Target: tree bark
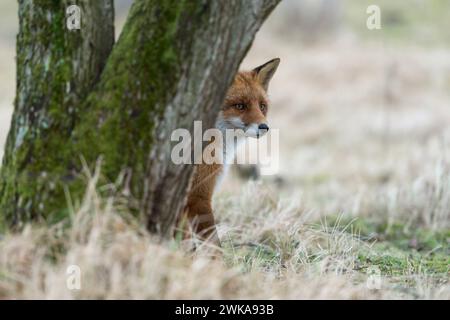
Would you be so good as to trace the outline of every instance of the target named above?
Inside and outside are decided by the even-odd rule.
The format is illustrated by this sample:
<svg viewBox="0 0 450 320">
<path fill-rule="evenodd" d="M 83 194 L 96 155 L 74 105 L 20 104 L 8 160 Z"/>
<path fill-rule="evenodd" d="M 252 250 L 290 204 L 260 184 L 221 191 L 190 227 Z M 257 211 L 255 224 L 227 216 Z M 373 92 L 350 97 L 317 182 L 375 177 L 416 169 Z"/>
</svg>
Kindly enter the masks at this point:
<svg viewBox="0 0 450 320">
<path fill-rule="evenodd" d="M 21 222 L 46 216 L 45 199 L 52 196 L 55 186 L 47 184 L 49 175 L 58 176 L 61 172 L 56 170 L 65 159 L 63 153 L 80 112 L 79 105 L 87 96 L 97 82 L 112 48 L 114 43 L 114 21 L 113 0 L 104 0 L 96 1 L 82 0 L 77 2 L 82 10 L 82 30 L 69 32 L 66 26 L 66 8 L 74 1 L 19 0 L 19 33 L 17 37 L 17 77 L 15 107 L 11 126 L 7 140 L 0 177 L 0 224 L 16 225 Z"/>
<path fill-rule="evenodd" d="M 80 155 L 91 168 L 101 156 L 102 183 L 115 182 L 118 176 L 122 176 L 122 186 L 127 191 L 129 207 L 143 214 L 149 230 L 164 236 L 169 235 L 177 215 L 183 207 L 194 166 L 173 164 L 170 158 L 171 152 L 170 134 L 177 128 L 186 128 L 193 132 L 193 121 L 201 120 L 204 128 L 212 127 L 229 85 L 260 26 L 280 0 L 229 1 L 189 0 L 145 1 L 134 2 L 122 33 L 109 58 L 100 80 L 86 98 L 68 104 L 78 110 L 69 127 L 55 127 L 66 133 L 56 132 L 57 139 L 48 135 L 34 137 L 22 142 L 18 149 L 14 147 L 17 134 L 8 140 L 7 151 L 2 174 L 15 182 L 3 188 L 0 209 L 9 224 L 36 218 L 63 217 L 67 216 L 64 188 L 68 189 L 73 199 L 81 199 L 86 184 L 80 176 L 82 170 Z M 24 144 L 30 144 L 29 148 L 43 147 L 44 158 L 38 159 L 33 155 L 34 162 L 25 156 L 18 166 L 11 165 L 15 161 L 7 160 L 19 153 Z M 18 119 L 30 112 L 19 108 L 17 103 L 13 122 L 18 122 L 15 132 L 20 132 L 21 124 Z M 54 96 L 54 91 L 43 88 L 39 93 L 47 99 Z M 64 111 L 58 122 L 66 123 L 67 119 Z M 26 44 L 18 42 L 18 52 Z M 32 77 L 33 81 L 40 81 L 40 77 Z M 20 101 L 20 85 L 18 85 L 18 96 Z M 23 179 L 15 179 L 17 173 Z M 23 79 L 26 75 L 17 74 Z M 52 109 L 44 106 L 47 112 Z M 28 178 L 31 172 L 34 179 Z M 32 122 L 28 127 L 36 126 Z"/>
</svg>

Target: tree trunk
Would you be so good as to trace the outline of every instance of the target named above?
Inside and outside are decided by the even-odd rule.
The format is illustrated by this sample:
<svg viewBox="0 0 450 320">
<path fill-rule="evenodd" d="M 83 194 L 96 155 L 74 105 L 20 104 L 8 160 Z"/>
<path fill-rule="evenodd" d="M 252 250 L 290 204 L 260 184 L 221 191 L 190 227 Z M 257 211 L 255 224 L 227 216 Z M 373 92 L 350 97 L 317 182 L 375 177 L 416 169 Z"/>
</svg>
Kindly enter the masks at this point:
<svg viewBox="0 0 450 320">
<path fill-rule="evenodd" d="M 65 103 L 67 97 L 56 90 L 40 87 L 37 93 L 41 94 L 45 102 L 58 93 L 63 104 L 53 115 L 51 104 L 42 103 L 53 129 L 51 133 L 31 136 L 16 146 L 23 125 L 19 118 L 30 114 L 30 102 L 25 102 L 26 109 L 20 108 L 21 84 L 28 76 L 18 72 L 18 96 L 13 123 L 17 123 L 8 140 L 2 176 L 7 178 L 2 189 L 0 209 L 9 225 L 35 218 L 64 218 L 67 214 L 64 188 L 70 191 L 71 197 L 78 200 L 82 197 L 86 184 L 80 176 L 82 170 L 80 155 L 91 168 L 102 157 L 101 171 L 104 183 L 113 182 L 122 174 L 130 208 L 144 214 L 149 231 L 168 236 L 185 200 L 194 166 L 173 164 L 170 157 L 171 147 L 170 135 L 176 128 L 186 128 L 193 132 L 193 121 L 201 120 L 204 128 L 212 127 L 229 85 L 260 26 L 279 0 L 239 1 L 180 0 L 166 1 L 135 1 L 132 7 L 123 31 L 109 58 L 100 80 L 87 98 Z M 18 41 L 18 51 L 33 48 L 35 41 L 28 42 Z M 74 81 L 70 75 L 55 84 L 65 88 L 65 81 Z M 40 127 L 35 121 L 24 126 L 30 130 Z M 65 106 L 76 108 L 75 116 L 71 116 Z M 21 23 L 21 34 L 27 33 L 26 24 Z M 38 75 L 30 77 L 37 82 L 44 80 Z M 64 30 L 63 38 L 74 36 Z M 22 152 L 29 149 L 34 150 L 30 156 Z M 41 159 L 36 157 L 36 149 L 40 150 Z M 37 62 L 44 65 L 43 55 Z M 12 161 L 20 155 L 21 162 Z"/>
<path fill-rule="evenodd" d="M 19 5 L 19 33 L 17 37 L 17 77 L 15 107 L 10 131 L 7 140 L 0 177 L 0 226 L 3 221 L 15 225 L 28 220 L 46 216 L 46 198 L 52 196 L 47 181 L 50 174 L 57 180 L 61 171 L 56 170 L 65 159 L 63 155 L 73 128 L 80 113 L 79 106 L 89 93 L 98 80 L 114 43 L 114 21 L 113 0 L 92 1 L 88 0 L 77 1 L 82 10 L 83 24 L 82 30 L 69 32 L 66 26 L 66 9 L 73 1 L 20 0 Z"/>
</svg>

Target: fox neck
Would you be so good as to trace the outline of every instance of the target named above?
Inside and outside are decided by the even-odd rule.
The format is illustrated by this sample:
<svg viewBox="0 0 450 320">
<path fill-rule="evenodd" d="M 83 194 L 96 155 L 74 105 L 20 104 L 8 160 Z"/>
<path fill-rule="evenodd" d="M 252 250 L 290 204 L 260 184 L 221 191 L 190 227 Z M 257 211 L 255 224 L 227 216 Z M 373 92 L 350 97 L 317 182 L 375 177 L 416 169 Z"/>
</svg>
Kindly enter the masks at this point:
<svg viewBox="0 0 450 320">
<path fill-rule="evenodd" d="M 233 143 L 228 143 L 226 137 L 226 129 L 231 129 L 229 125 L 233 123 L 227 122 L 220 114 L 215 124 L 215 128 L 220 130 L 222 137 L 222 143 L 215 146 L 216 150 L 221 153 L 222 161 L 222 168 L 216 178 L 214 190 L 219 189 L 224 179 L 228 172 L 230 166 L 234 161 L 237 149 L 240 144 L 246 139 L 243 137 L 238 138 L 237 141 L 233 141 Z M 237 119 L 233 120 L 237 122 Z"/>
<path fill-rule="evenodd" d="M 238 137 L 237 140 L 228 141 L 227 136 L 227 130 L 233 130 L 233 127 L 239 128 L 243 126 L 242 121 L 238 118 L 225 120 L 220 114 L 215 124 L 215 128 L 220 130 L 222 134 L 222 142 L 221 146 L 218 146 L 217 150 L 221 150 L 223 158 L 223 162 L 224 166 L 228 166 L 228 165 L 233 163 L 236 153 L 238 147 L 245 141 L 245 137 Z"/>
</svg>

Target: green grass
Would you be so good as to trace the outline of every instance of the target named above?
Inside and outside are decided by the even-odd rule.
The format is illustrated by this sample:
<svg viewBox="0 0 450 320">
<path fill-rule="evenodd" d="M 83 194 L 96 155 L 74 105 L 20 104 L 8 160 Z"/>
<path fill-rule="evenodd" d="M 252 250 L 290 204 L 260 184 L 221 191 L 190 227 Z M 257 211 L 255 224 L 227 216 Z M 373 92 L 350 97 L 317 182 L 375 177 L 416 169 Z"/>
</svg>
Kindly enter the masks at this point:
<svg viewBox="0 0 450 320">
<path fill-rule="evenodd" d="M 347 231 L 356 233 L 361 240 L 370 242 L 376 241 L 380 243 L 388 243 L 392 246 L 402 250 L 411 250 L 424 253 L 429 252 L 449 254 L 450 230 L 431 230 L 419 227 L 413 227 L 397 222 L 388 223 L 384 222 L 380 223 L 366 218 L 352 219 L 343 219 L 339 221 L 337 216 L 328 219 L 328 224 L 334 225 L 339 223 L 341 230 L 345 226 Z"/>
<path fill-rule="evenodd" d="M 253 244 L 237 244 L 230 240 L 224 244 L 225 258 L 227 265 L 239 268 L 244 274 L 253 270 L 282 273 L 287 263 L 292 267 L 292 262 L 296 264 L 295 269 L 309 268 L 313 270 L 334 255 L 339 259 L 348 259 L 348 267 L 342 268 L 338 271 L 360 273 L 363 280 L 373 270 L 378 270 L 381 276 L 391 284 L 396 285 L 402 290 L 414 286 L 417 277 L 425 277 L 439 283 L 447 283 L 450 263 L 449 252 L 450 230 L 434 231 L 421 228 L 410 228 L 400 223 L 377 223 L 365 218 L 356 219 L 344 218 L 336 216 L 310 226 L 311 230 L 315 230 L 323 235 L 322 239 L 309 243 L 307 250 L 297 250 L 301 244 L 293 240 L 267 237 L 264 241 Z M 346 239 L 339 244 L 339 238 Z M 335 239 L 331 241 L 325 239 L 329 237 Z M 349 247 L 351 252 L 345 253 Z M 336 243 L 334 245 L 326 242 Z"/>
<path fill-rule="evenodd" d="M 435 231 L 422 228 L 415 228 L 409 227 L 401 223 L 378 223 L 362 218 L 354 220 L 334 217 L 329 220 L 328 224 L 338 224 L 340 229 L 344 231 L 353 233 L 360 239 L 368 244 L 368 248 L 360 250 L 357 256 L 356 269 L 364 272 L 372 267 L 376 267 L 380 270 L 382 275 L 389 276 L 398 276 L 425 275 L 440 278 L 444 280 L 448 277 L 450 270 L 450 251 L 449 247 L 450 237 L 450 230 L 445 230 Z"/>
<path fill-rule="evenodd" d="M 417 252 L 403 250 L 393 247 L 389 244 L 384 243 L 376 246 L 369 252 L 360 252 L 358 256 L 358 265 L 359 269 L 364 270 L 374 266 L 379 268 L 383 275 L 394 276 L 420 274 L 445 277 L 448 274 L 450 261 L 447 255 L 433 253 L 428 255 L 424 255 Z"/>
</svg>

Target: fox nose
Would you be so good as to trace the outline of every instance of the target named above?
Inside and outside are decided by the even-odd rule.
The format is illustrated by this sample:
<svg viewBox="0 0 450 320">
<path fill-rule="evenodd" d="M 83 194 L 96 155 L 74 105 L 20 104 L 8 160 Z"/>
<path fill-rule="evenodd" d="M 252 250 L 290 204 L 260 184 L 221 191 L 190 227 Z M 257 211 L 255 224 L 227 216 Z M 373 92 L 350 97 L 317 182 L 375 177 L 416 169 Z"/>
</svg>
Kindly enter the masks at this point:
<svg viewBox="0 0 450 320">
<path fill-rule="evenodd" d="M 269 129 L 268 125 L 264 123 L 260 124 L 259 124 L 258 128 L 259 130 L 263 130 L 268 131 Z"/>
</svg>

